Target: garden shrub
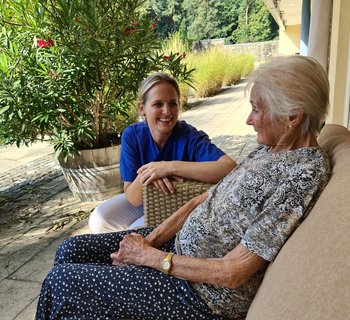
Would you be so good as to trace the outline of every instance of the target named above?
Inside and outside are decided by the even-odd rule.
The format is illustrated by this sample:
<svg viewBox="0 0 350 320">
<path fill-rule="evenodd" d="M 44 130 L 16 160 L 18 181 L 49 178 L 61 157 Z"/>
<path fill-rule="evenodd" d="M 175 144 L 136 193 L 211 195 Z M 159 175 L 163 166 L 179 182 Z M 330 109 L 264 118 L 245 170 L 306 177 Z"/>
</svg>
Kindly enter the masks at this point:
<svg viewBox="0 0 350 320">
<path fill-rule="evenodd" d="M 206 97 L 214 95 L 220 92 L 223 85 L 230 85 L 235 84 L 240 81 L 240 79 L 245 78 L 254 68 L 254 56 L 250 54 L 238 54 L 222 49 L 214 48 L 203 52 L 190 54 L 186 62 L 190 67 L 195 69 L 193 83 L 195 90 L 195 97 Z"/>
<path fill-rule="evenodd" d="M 193 85 L 195 89 L 195 97 L 206 97 L 214 95 L 220 92 L 222 86 L 225 73 L 225 64 L 220 58 L 221 52 L 215 49 L 197 53 L 189 55 L 187 63 L 192 67 L 190 68 L 195 68 L 195 72 L 193 74 L 194 79 L 193 81 Z"/>
<path fill-rule="evenodd" d="M 179 32 L 177 32 L 170 35 L 168 39 L 163 43 L 162 48 L 162 52 L 169 56 L 173 55 L 182 57 L 181 63 L 186 64 L 186 58 L 190 50 L 189 46 L 186 42 L 181 36 Z M 183 110 L 186 110 L 189 94 L 191 87 L 188 83 L 183 82 L 179 84 L 181 95 L 181 103 Z"/>
</svg>

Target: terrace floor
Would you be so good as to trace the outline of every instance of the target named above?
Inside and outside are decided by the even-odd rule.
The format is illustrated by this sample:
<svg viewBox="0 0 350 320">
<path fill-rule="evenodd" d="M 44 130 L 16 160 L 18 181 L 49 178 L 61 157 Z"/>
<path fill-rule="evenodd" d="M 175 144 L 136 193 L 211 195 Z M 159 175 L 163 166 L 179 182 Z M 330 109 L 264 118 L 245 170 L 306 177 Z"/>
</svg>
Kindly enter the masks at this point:
<svg viewBox="0 0 350 320">
<path fill-rule="evenodd" d="M 0 146 L 0 314 L 2 320 L 32 320 L 35 313 L 37 300 L 42 282 L 52 265 L 55 250 L 60 242 L 71 235 L 88 233 L 87 219 L 91 211 L 100 202 L 81 202 L 73 197 L 63 177 L 58 162 L 54 157 L 53 147 L 43 143 L 38 143 L 32 146 L 19 148 Z M 256 145 L 254 128 L 246 125 L 245 121 L 250 111 L 249 99 L 244 96 L 244 82 L 235 86 L 224 88 L 223 92 L 217 96 L 196 101 L 196 106 L 187 111 L 182 113 L 181 118 L 193 125 L 198 129 L 204 130 L 216 144 L 239 163 Z"/>
</svg>

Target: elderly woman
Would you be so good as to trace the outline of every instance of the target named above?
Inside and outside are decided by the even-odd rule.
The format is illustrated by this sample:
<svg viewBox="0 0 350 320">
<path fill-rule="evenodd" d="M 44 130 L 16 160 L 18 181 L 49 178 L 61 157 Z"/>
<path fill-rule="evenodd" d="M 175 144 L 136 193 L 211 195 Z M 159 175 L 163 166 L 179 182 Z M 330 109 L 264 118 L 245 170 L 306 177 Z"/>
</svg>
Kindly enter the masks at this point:
<svg viewBox="0 0 350 320">
<path fill-rule="evenodd" d="M 124 130 L 122 137 L 120 167 L 121 178 L 124 182 L 124 192 L 100 204 L 93 212 L 89 220 L 90 230 L 94 233 L 101 233 L 119 231 L 131 227 L 143 225 L 142 184 L 154 184 L 156 188 L 167 194 L 175 191 L 171 179 L 190 179 L 212 183 L 216 183 L 230 172 L 237 165 L 231 158 L 211 142 L 207 134 L 178 119 L 180 108 L 180 89 L 175 79 L 169 75 L 162 73 L 153 73 L 140 84 L 138 106 L 140 114 L 144 117 L 145 121 L 133 124 Z"/>
<path fill-rule="evenodd" d="M 274 259 L 281 247 L 305 217 L 328 181 L 330 174 L 330 162 L 317 143 L 316 136 L 327 111 L 328 101 L 328 80 L 321 66 L 310 58 L 300 56 L 278 57 L 259 68 L 249 80 L 252 110 L 246 124 L 254 126 L 257 133 L 258 147 L 226 177 L 204 194 L 190 201 L 156 228 L 96 235 L 84 235 L 68 239 L 58 248 L 55 264 L 43 284 L 35 319 L 235 319 L 245 315 L 262 280 L 267 264 Z"/>
</svg>

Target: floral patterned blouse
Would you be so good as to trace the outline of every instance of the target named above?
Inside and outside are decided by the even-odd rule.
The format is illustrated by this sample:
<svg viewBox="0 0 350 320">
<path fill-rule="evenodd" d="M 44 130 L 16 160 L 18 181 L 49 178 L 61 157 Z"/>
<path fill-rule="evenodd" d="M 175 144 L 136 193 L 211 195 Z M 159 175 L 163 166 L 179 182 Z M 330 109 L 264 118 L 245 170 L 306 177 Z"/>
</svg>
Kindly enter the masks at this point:
<svg viewBox="0 0 350 320">
<path fill-rule="evenodd" d="M 215 258 L 224 256 L 240 243 L 250 251 L 268 261 L 272 261 L 282 246 L 311 209 L 317 198 L 328 182 L 330 175 L 330 165 L 328 157 L 321 149 L 316 147 L 304 148 L 281 153 L 270 153 L 267 146 L 259 145 L 248 157 L 227 176 L 208 191 L 209 197 L 192 212 L 182 228 L 177 234 L 175 243 L 177 253 L 200 258 Z M 264 271 L 259 271 L 250 278 L 248 282 L 236 289 L 230 289 L 203 283 L 192 283 L 192 287 L 214 312 L 220 315 L 232 318 L 240 317 L 246 313 L 261 282 Z"/>
</svg>

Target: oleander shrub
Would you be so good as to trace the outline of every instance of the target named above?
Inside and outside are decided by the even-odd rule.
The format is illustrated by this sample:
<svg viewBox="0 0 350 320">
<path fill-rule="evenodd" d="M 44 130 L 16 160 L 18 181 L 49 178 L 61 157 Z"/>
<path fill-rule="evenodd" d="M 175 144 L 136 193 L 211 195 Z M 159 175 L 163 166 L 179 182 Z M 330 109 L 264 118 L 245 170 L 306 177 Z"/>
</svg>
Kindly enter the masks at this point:
<svg viewBox="0 0 350 320">
<path fill-rule="evenodd" d="M 66 158 L 70 155 L 78 154 L 79 150 L 106 147 L 117 143 L 123 129 L 131 122 L 135 120 L 132 110 L 137 97 L 138 85 L 150 72 L 161 71 L 170 73 L 180 82 L 190 83 L 191 71 L 182 62 L 183 57 L 179 55 L 167 55 L 161 52 L 161 42 L 156 33 L 156 23 L 147 16 L 144 9 L 145 0 L 0 0 L 0 19 L 2 27 L 0 31 L 0 141 L 6 144 L 28 144 L 38 139 L 46 139 L 52 142 L 57 156 L 62 155 Z"/>
</svg>

